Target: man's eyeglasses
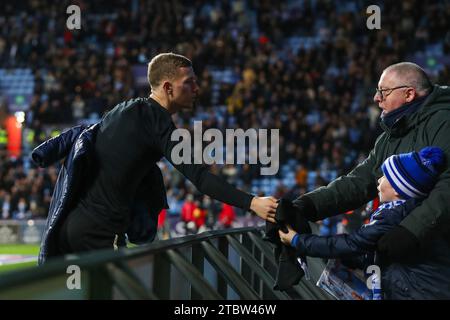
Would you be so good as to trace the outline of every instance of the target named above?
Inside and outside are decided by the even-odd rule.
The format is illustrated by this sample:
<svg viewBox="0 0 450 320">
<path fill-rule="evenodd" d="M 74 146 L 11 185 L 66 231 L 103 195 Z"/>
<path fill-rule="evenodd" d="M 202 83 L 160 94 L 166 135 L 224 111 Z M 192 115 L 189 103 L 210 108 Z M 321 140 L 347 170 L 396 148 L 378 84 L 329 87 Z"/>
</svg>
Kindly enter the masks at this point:
<svg viewBox="0 0 450 320">
<path fill-rule="evenodd" d="M 402 88 L 408 88 L 411 86 L 407 86 L 403 85 L 405 86 L 400 86 L 392 88 L 387 88 L 383 89 L 375 88 L 376 92 L 376 95 L 380 95 L 381 99 L 382 100 L 383 100 L 389 96 L 394 90 Z M 386 92 L 389 91 L 389 93 L 384 93 L 382 92 Z"/>
</svg>

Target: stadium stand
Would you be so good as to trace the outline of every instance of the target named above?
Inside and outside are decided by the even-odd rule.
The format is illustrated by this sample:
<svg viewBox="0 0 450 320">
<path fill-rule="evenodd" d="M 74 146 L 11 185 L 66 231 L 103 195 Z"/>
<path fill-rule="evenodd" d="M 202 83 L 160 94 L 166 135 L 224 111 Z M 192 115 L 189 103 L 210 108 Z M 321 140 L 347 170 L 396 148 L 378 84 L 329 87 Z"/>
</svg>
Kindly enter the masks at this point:
<svg viewBox="0 0 450 320">
<path fill-rule="evenodd" d="M 379 108 L 372 101 L 378 75 L 390 63 L 406 60 L 422 65 L 437 83 L 446 84 L 450 82 L 450 4 L 442 0 L 375 1 L 382 9 L 382 30 L 367 30 L 365 9 L 374 1 L 285 0 L 273 1 L 238 0 L 226 1 L 190 1 L 188 5 L 181 1 L 102 0 L 96 1 L 76 1 L 82 11 L 82 26 L 80 30 L 67 30 L 66 25 L 68 0 L 52 3 L 44 0 L 4 1 L 0 13 L 0 149 L 0 221 L 15 220 L 45 219 L 59 168 L 55 166 L 45 170 L 36 168 L 30 161 L 29 154 L 33 147 L 73 125 L 95 123 L 117 103 L 136 96 L 147 96 L 146 70 L 149 59 L 158 52 L 171 51 L 183 54 L 192 59 L 201 87 L 201 94 L 193 117 L 178 115 L 175 119 L 177 126 L 192 130 L 192 121 L 202 120 L 204 129 L 249 128 L 280 128 L 280 168 L 277 174 L 269 177 L 260 175 L 258 165 L 214 165 L 212 170 L 244 190 L 257 194 L 291 198 L 325 184 L 352 168 L 367 155 L 380 131 L 378 124 Z M 202 208 L 207 206 L 206 230 L 214 228 L 221 208 L 219 203 L 204 205 L 205 199 L 164 160 L 161 164 L 167 188 L 170 207 L 167 217 L 171 236 L 178 236 L 177 225 L 185 199 L 191 193 Z M 10 152 L 11 138 L 7 134 L 7 121 L 12 118 L 21 126 L 21 147 L 18 155 Z M 345 218 L 332 220 L 326 230 L 334 230 Z M 240 222 L 246 213 L 237 211 Z"/>
</svg>

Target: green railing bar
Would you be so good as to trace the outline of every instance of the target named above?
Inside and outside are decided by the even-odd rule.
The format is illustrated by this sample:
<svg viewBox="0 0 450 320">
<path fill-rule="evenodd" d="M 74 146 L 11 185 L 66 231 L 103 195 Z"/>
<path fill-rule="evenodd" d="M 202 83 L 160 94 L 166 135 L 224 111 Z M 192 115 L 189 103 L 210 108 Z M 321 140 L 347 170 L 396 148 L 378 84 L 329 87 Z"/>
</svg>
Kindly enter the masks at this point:
<svg viewBox="0 0 450 320">
<path fill-rule="evenodd" d="M 83 271 L 89 273 L 89 289 L 86 293 L 88 298 L 99 299 L 110 299 L 112 295 L 112 285 L 111 276 L 106 270 L 106 264 L 119 264 L 126 260 L 150 257 L 154 257 L 153 269 L 154 273 L 153 287 L 157 295 L 147 289 L 139 288 L 140 282 L 132 271 L 119 267 L 120 278 L 125 277 L 125 282 L 131 281 L 137 291 L 125 293 L 125 295 L 136 295 L 144 297 L 170 299 L 170 275 L 171 265 L 167 260 L 167 250 L 173 249 L 192 248 L 192 263 L 199 269 L 198 274 L 203 274 L 204 253 L 215 269 L 228 283 L 242 297 L 260 299 L 254 289 L 246 282 L 248 277 L 255 273 L 252 269 L 245 269 L 244 256 L 240 256 L 242 277 L 220 252 L 228 250 L 228 244 L 225 240 L 228 235 L 240 235 L 243 239 L 251 239 L 251 250 L 259 250 L 264 258 L 276 268 L 277 264 L 268 244 L 259 237 L 261 231 L 253 227 L 229 230 L 211 231 L 196 235 L 156 242 L 130 249 L 116 251 L 108 250 L 102 250 L 80 255 L 74 255 L 53 259 L 42 267 L 33 268 L 5 273 L 0 278 L 0 290 L 11 288 L 41 279 L 49 279 L 66 274 L 67 265 L 78 265 Z M 300 285 L 293 288 L 303 297 L 314 299 L 333 299 L 311 282 L 302 279 Z M 311 268 L 315 271 L 314 275 L 317 276 L 318 269 L 323 268 L 320 262 L 314 259 L 310 261 Z M 219 239 L 219 250 L 218 250 L 208 242 L 215 239 Z M 200 297 L 199 292 L 193 290 L 191 284 L 191 298 Z M 256 261 L 254 252 L 250 256 Z M 244 248 L 235 237 L 232 238 Z M 249 241 L 244 244 L 248 247 Z M 242 276 L 247 279 L 243 281 Z"/>
<path fill-rule="evenodd" d="M 154 255 L 169 249 L 175 249 L 183 247 L 189 247 L 211 239 L 222 237 L 226 234 L 240 234 L 256 229 L 253 227 L 248 227 L 229 230 L 218 230 L 205 232 L 199 235 L 193 235 L 145 244 L 134 248 L 120 249 L 116 251 L 110 249 L 98 250 L 78 255 L 73 254 L 69 256 L 54 258 L 41 267 L 29 268 L 22 270 L 12 271 L 3 273 L 0 279 L 0 288 L 6 288 L 15 284 L 27 282 L 57 274 L 66 273 L 67 266 L 72 265 L 77 265 L 82 269 L 99 266 L 97 264 L 120 261 L 124 259 L 128 260 L 145 256 Z"/>
</svg>

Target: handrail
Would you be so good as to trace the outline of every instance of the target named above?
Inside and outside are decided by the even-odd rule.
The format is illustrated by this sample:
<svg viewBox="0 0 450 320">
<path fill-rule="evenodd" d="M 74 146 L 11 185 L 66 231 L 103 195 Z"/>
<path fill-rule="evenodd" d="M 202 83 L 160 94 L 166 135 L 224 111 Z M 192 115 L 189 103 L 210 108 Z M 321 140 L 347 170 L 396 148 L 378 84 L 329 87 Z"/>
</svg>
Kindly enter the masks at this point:
<svg viewBox="0 0 450 320">
<path fill-rule="evenodd" d="M 269 261 L 273 270 L 276 266 L 271 243 L 262 240 L 262 232 L 257 227 L 210 231 L 200 234 L 160 241 L 129 249 L 109 250 L 101 250 L 84 254 L 67 256 L 50 260 L 44 266 L 4 273 L 0 278 L 0 299 L 18 298 L 35 299 L 49 298 L 56 299 L 268 299 L 330 299 L 330 296 L 310 282 L 303 279 L 299 285 L 292 287 L 296 293 L 273 291 L 274 273 L 262 265 L 263 261 Z M 67 273 L 69 264 L 79 266 L 81 281 L 81 290 L 67 287 L 67 278 L 73 275 Z M 317 259 L 312 266 L 323 269 L 323 262 Z"/>
</svg>

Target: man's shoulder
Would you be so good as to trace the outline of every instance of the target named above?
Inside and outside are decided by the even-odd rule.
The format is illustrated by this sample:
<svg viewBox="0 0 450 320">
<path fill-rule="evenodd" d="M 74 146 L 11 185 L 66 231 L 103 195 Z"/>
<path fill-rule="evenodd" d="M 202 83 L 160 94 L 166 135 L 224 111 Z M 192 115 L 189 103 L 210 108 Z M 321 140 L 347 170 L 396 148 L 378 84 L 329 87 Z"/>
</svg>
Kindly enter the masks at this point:
<svg viewBox="0 0 450 320">
<path fill-rule="evenodd" d="M 449 108 L 441 108 L 437 110 L 433 113 L 430 113 L 429 116 L 428 116 L 431 121 L 446 122 L 450 121 L 450 106 L 449 104 Z"/>
<path fill-rule="evenodd" d="M 127 100 L 126 100 L 118 104 L 116 107 L 128 108 L 133 107 L 140 105 L 146 106 L 144 105 L 150 106 L 150 101 L 148 101 L 148 99 L 140 97 L 136 97 L 138 98 L 134 98 Z"/>
<path fill-rule="evenodd" d="M 425 101 L 421 110 L 421 117 L 427 117 L 430 119 L 438 121 L 448 121 L 450 113 L 450 87 L 446 86 L 435 86 L 435 89 L 433 91 Z"/>
<path fill-rule="evenodd" d="M 438 146 L 442 143 L 446 144 L 448 139 L 448 135 L 450 135 L 450 105 L 448 109 L 442 108 L 433 113 L 430 112 L 425 118 L 423 129 L 431 139 L 432 143 Z M 422 130 L 417 127 L 417 130 Z"/>
<path fill-rule="evenodd" d="M 171 117 L 167 110 L 160 106 L 157 102 L 150 98 L 145 98 L 139 97 L 141 98 L 136 98 L 132 99 L 127 102 L 130 107 L 142 106 L 142 111 L 148 113 L 154 114 L 156 116 L 160 118 L 171 119 Z"/>
<path fill-rule="evenodd" d="M 151 99 L 139 97 L 123 101 L 117 105 L 106 114 L 103 119 L 103 123 L 102 127 L 107 124 L 108 124 L 114 119 L 120 119 L 122 120 L 128 118 L 134 121 L 138 118 L 140 120 L 148 121 L 152 121 L 166 119 L 171 119 L 165 110 Z"/>
</svg>

